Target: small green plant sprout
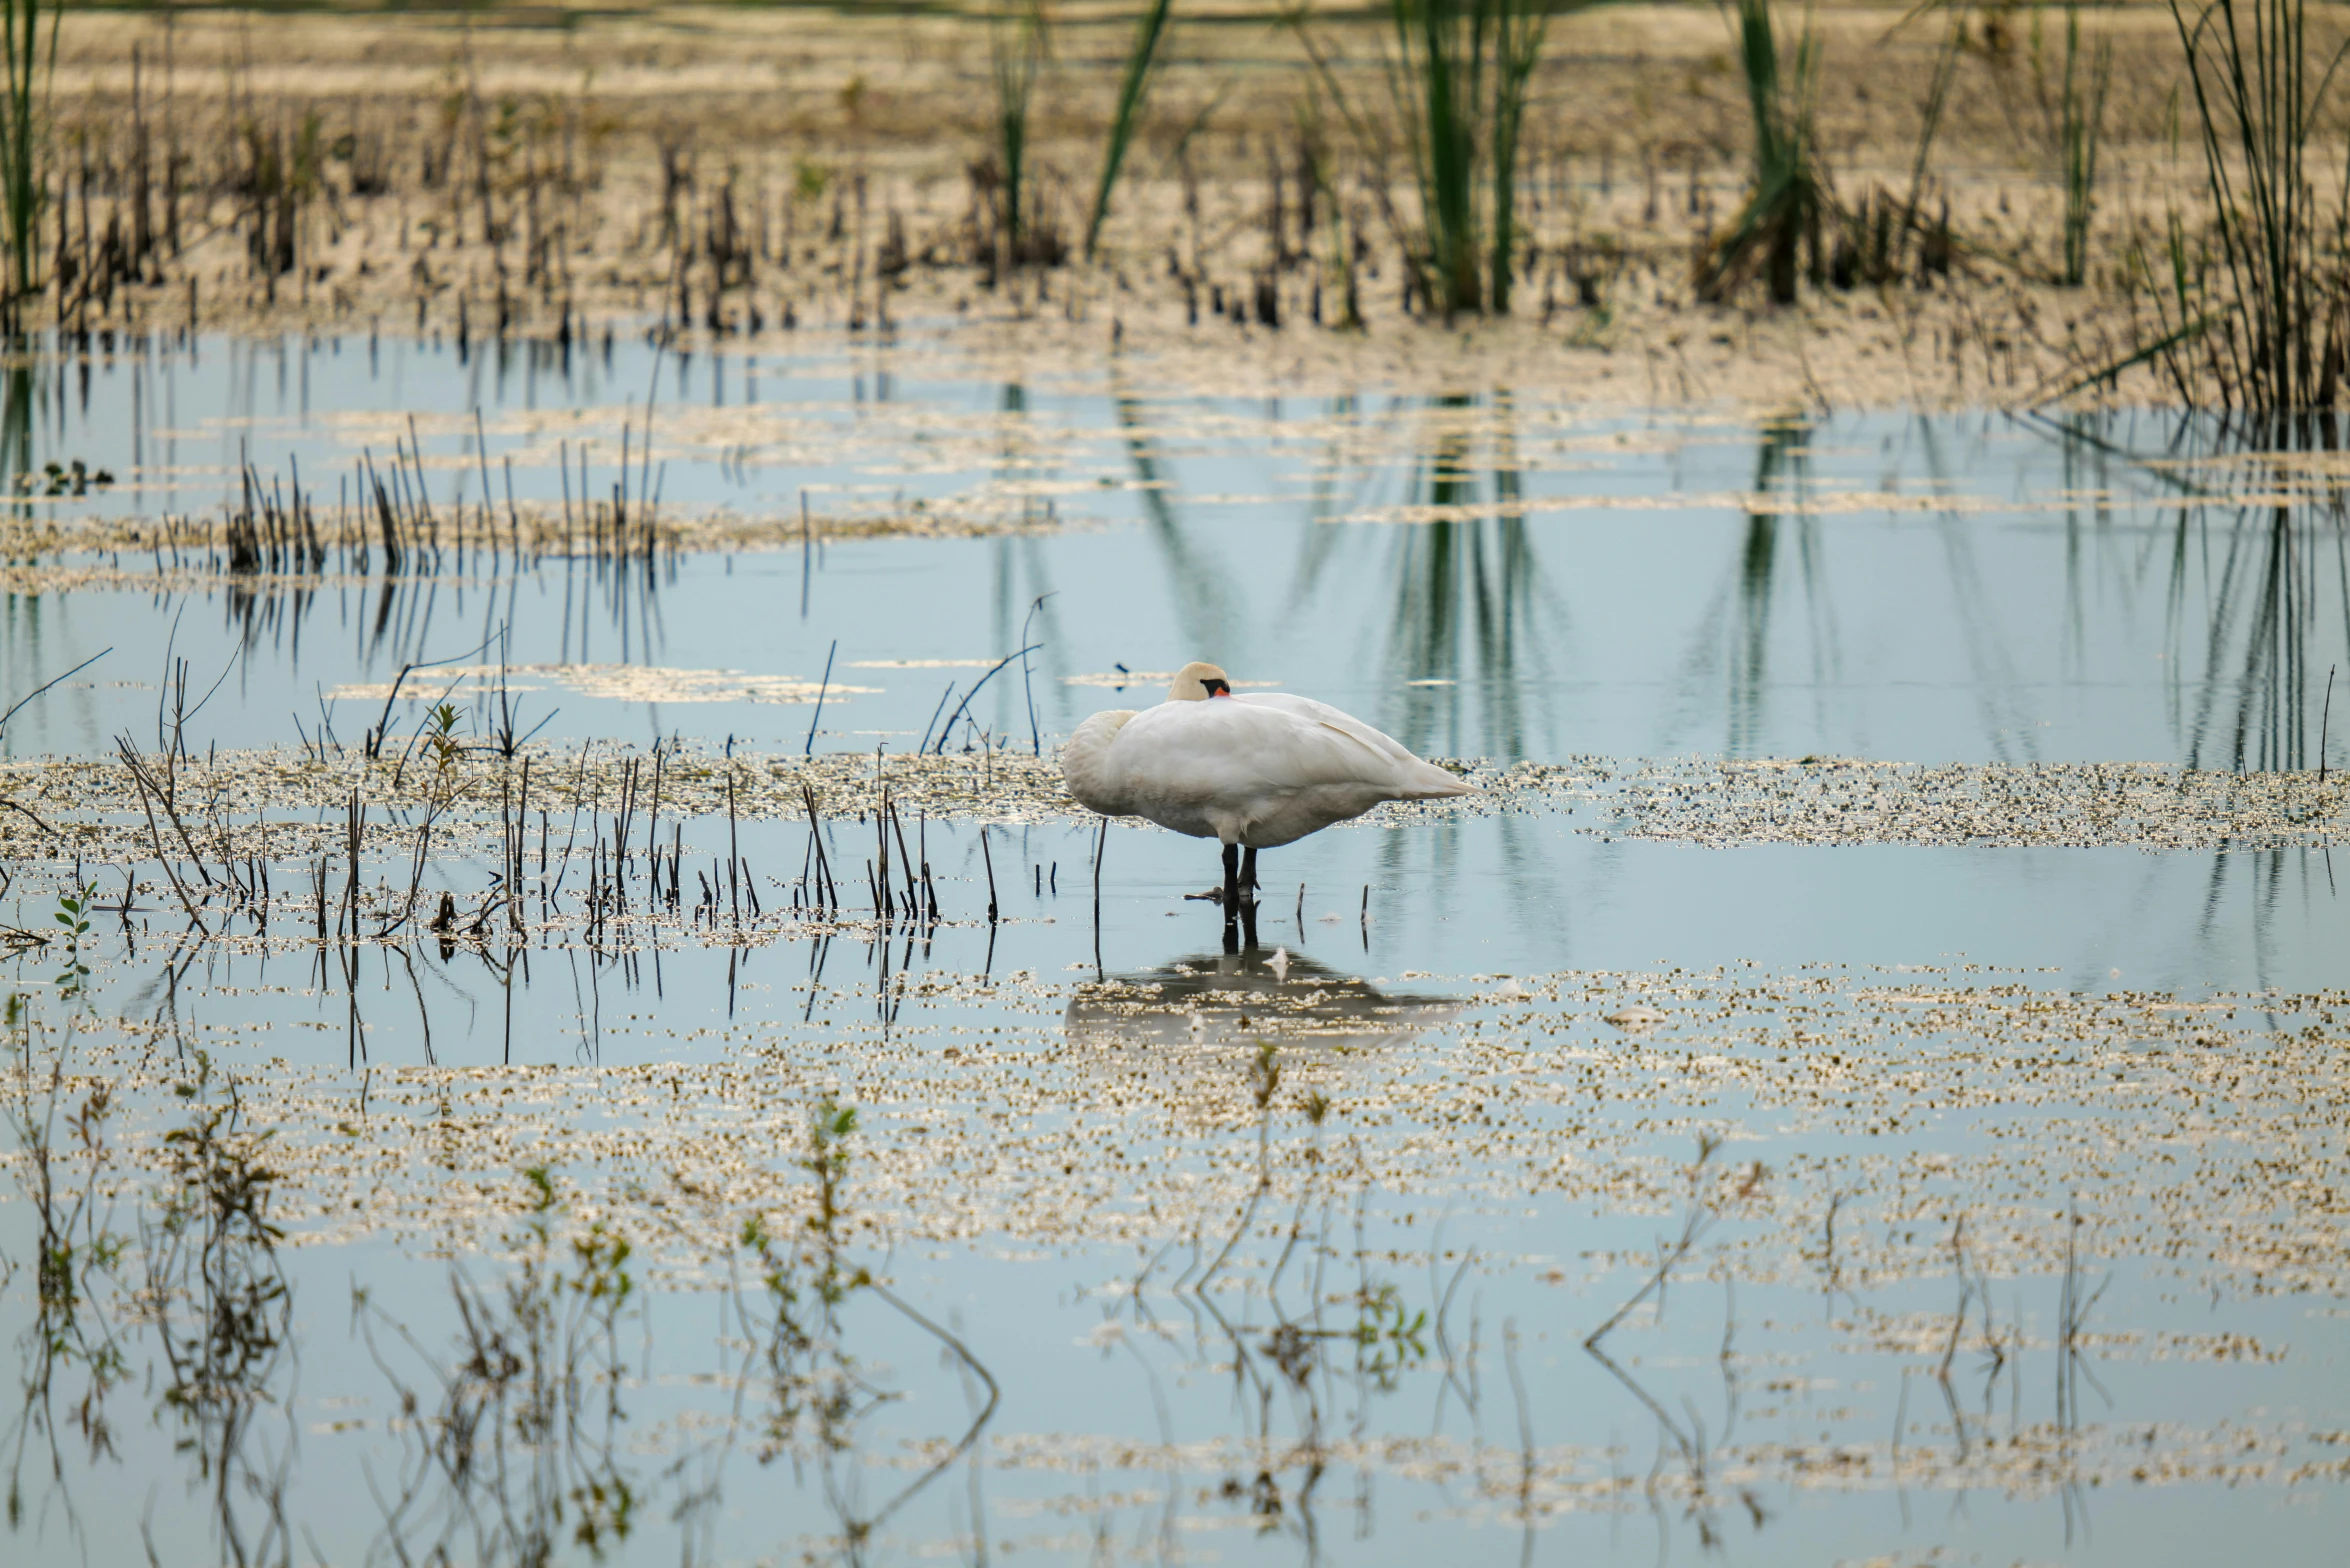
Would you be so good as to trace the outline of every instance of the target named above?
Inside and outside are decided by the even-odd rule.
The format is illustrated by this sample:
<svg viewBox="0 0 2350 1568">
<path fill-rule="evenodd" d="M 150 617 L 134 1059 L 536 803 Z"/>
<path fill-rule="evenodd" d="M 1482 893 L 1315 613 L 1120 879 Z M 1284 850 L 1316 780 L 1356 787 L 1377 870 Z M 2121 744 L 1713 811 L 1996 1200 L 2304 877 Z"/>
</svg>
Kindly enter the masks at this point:
<svg viewBox="0 0 2350 1568">
<path fill-rule="evenodd" d="M 823 1256 L 814 1285 L 828 1309 L 837 1306 L 851 1292 L 869 1281 L 864 1269 L 844 1273 L 839 1258 L 843 1212 L 842 1197 L 850 1165 L 848 1141 L 857 1131 L 857 1112 L 853 1106 L 843 1106 L 828 1096 L 820 1101 L 810 1120 L 808 1157 L 801 1164 L 817 1179 L 817 1209 L 804 1221 Z"/>
<path fill-rule="evenodd" d="M 190 1121 L 163 1137 L 169 1160 L 169 1181 L 161 1191 L 162 1232 L 174 1240 L 193 1229 L 203 1238 L 206 1255 L 218 1239 L 227 1236 L 267 1254 L 284 1235 L 266 1216 L 277 1175 L 261 1159 L 276 1130 L 249 1131 L 233 1079 L 223 1079 L 227 1092 L 216 1095 L 214 1070 L 208 1052 L 196 1051 L 196 1077 L 174 1085 L 174 1095 L 190 1104 Z"/>
<path fill-rule="evenodd" d="M 456 733 L 462 715 L 454 703 L 444 700 L 430 711 L 424 739 L 434 756 L 436 768 L 444 774 L 450 771 L 464 748 Z"/>
<path fill-rule="evenodd" d="M 90 892 L 77 883 L 71 890 L 61 894 L 55 918 L 65 944 L 64 965 L 54 980 L 61 994 L 70 998 L 81 996 L 85 990 L 90 971 L 82 946 L 90 928 L 88 917 L 91 901 Z"/>
<path fill-rule="evenodd" d="M 1277 1048 L 1269 1042 L 1259 1041 L 1249 1078 L 1250 1092 L 1259 1111 L 1264 1112 L 1269 1108 L 1279 1086 L 1281 1074 Z"/>
<path fill-rule="evenodd" d="M 564 1205 L 551 1168 L 541 1165 L 524 1168 L 520 1173 L 526 1187 L 525 1229 L 526 1285 L 535 1286 L 542 1276 L 549 1289 L 581 1298 L 595 1327 L 608 1338 L 619 1310 L 633 1295 L 634 1282 L 626 1267 L 633 1253 L 633 1245 L 598 1218 L 568 1242 L 574 1267 L 569 1274 L 548 1267 L 545 1261 L 552 1252 L 555 1222 Z M 530 1292 L 510 1288 L 509 1296 L 519 1305 Z"/>
<path fill-rule="evenodd" d="M 602 1219 L 591 1221 L 586 1231 L 571 1240 L 575 1270 L 566 1283 L 571 1291 L 589 1301 L 614 1307 L 626 1301 L 633 1292 L 633 1280 L 626 1266 L 634 1248 L 626 1238 L 611 1231 Z"/>
<path fill-rule="evenodd" d="M 832 173 L 829 168 L 802 155 L 794 160 L 793 195 L 800 202 L 811 204 L 821 200 L 830 186 Z"/>
<path fill-rule="evenodd" d="M 1357 1351 L 1357 1369 L 1369 1376 L 1382 1391 L 1392 1391 L 1400 1374 L 1427 1358 L 1426 1339 L 1427 1311 L 1410 1312 L 1393 1283 L 1367 1286 L 1357 1293 L 1357 1321 L 1352 1335 Z"/>
<path fill-rule="evenodd" d="M 856 1111 L 826 1096 L 809 1116 L 807 1154 L 797 1164 L 816 1178 L 816 1208 L 790 1238 L 778 1238 L 758 1213 L 744 1219 L 739 1243 L 755 1263 L 765 1294 L 764 1311 L 745 1311 L 745 1323 L 761 1346 L 774 1403 L 764 1421 L 761 1463 L 801 1451 L 804 1441 L 825 1454 L 846 1452 L 860 1415 L 885 1396 L 871 1386 L 843 1346 L 840 1309 L 851 1295 L 870 1288 L 890 1300 L 865 1267 L 845 1265 L 842 1256 L 843 1192 L 850 1164 L 848 1141 L 857 1131 Z"/>
</svg>

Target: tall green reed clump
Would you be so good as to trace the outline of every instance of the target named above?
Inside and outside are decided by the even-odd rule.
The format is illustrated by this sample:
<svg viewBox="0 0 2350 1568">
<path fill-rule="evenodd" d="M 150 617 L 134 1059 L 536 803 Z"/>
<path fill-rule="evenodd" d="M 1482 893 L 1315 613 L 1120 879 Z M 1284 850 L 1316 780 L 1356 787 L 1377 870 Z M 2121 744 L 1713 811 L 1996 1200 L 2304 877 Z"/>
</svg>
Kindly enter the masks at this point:
<svg viewBox="0 0 2350 1568">
<path fill-rule="evenodd" d="M 1390 59 L 1389 81 L 1406 131 L 1422 206 L 1421 253 L 1413 258 L 1421 293 L 1445 312 L 1507 311 L 1516 252 L 1515 197 L 1517 158 L 1528 98 L 1547 32 L 1549 16 L 1538 0 L 1391 0 L 1399 57 Z"/>
<path fill-rule="evenodd" d="M 35 265 L 39 242 L 38 226 L 46 195 L 41 166 L 46 130 L 42 114 L 42 88 L 54 65 L 62 6 L 53 0 L 47 9 L 47 37 L 42 38 L 43 0 L 0 0 L 0 55 L 5 55 L 5 104 L 0 106 L 0 243 L 6 244 L 6 317 L 9 330 L 16 330 L 21 303 L 35 292 Z"/>
<path fill-rule="evenodd" d="M 1085 235 L 1084 253 L 1089 262 L 1096 253 L 1099 235 L 1108 214 L 1112 193 L 1133 136 L 1140 110 L 1159 57 L 1158 50 L 1167 29 L 1172 0 L 1154 0 L 1140 19 L 1123 73 L 1093 207 Z"/>
<path fill-rule="evenodd" d="M 1808 247 L 1810 275 L 1820 277 L 1820 230 L 1831 203 L 1827 179 L 1817 160 L 1815 121 L 1818 41 L 1807 21 L 1789 57 L 1783 60 L 1768 0 L 1737 0 L 1738 61 L 1748 93 L 1754 136 L 1752 189 L 1728 231 L 1708 249 L 1698 268 L 1697 287 L 1703 299 L 1725 299 L 1760 269 L 1774 303 L 1791 304 L 1796 298 L 1799 252 Z"/>
<path fill-rule="evenodd" d="M 1046 51 L 1045 21 L 1039 0 L 1003 0 L 990 43 L 996 92 L 996 121 L 1000 211 L 998 226 L 1005 263 L 1017 267 L 1027 256 L 1029 245 L 1026 229 L 1032 203 L 1027 152 L 1030 104 Z"/>
<path fill-rule="evenodd" d="M 2086 281 L 2089 236 L 2094 206 L 2098 155 L 2113 63 L 2111 39 L 2100 39 L 2084 60 L 2078 0 L 2065 0 L 2065 52 L 2056 88 L 2052 130 L 2064 197 L 2060 283 L 2067 287 L 2078 287 Z M 2035 12 L 2032 46 L 2035 72 L 2042 75 L 2039 18 Z"/>
<path fill-rule="evenodd" d="M 2340 388 L 2350 322 L 2350 281 L 2340 253 L 2350 225 L 2350 190 L 2338 195 L 2331 214 L 2321 213 L 2306 155 L 2343 50 L 2318 63 L 2308 55 L 2305 0 L 2213 0 L 2194 14 L 2172 0 L 2171 13 L 2186 55 L 2213 206 L 2212 228 L 2223 281 L 2204 315 L 2186 325 L 2201 341 L 2225 406 L 2252 414 L 2274 414 L 2332 405 Z M 2190 287 L 2186 270 L 2178 267 L 2183 296 Z"/>
</svg>

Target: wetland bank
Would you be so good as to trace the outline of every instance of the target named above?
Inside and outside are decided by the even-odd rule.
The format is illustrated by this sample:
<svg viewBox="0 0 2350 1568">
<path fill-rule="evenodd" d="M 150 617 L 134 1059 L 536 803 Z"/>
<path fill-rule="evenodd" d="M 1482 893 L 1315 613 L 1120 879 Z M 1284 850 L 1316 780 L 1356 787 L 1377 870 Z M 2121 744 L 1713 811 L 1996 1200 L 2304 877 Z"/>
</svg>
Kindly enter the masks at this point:
<svg viewBox="0 0 2350 1568">
<path fill-rule="evenodd" d="M 2350 803 L 2350 581 L 2334 423 L 2338 105 L 2302 116 L 2312 201 L 2277 234 L 2309 294 L 2244 274 L 2204 158 L 2181 29 L 2166 9 L 1529 10 L 1504 0 L 1466 149 L 1483 193 L 1442 221 L 1426 99 L 1380 62 L 1426 60 L 1386 10 L 1273 20 L 1242 8 L 860 11 L 73 13 L 33 75 L 32 203 L 0 393 L 0 1100 L 1 1449 L 9 1563 L 1324 1561 L 2152 1562 L 2332 1560 L 2350 1451 L 2342 903 L 2330 850 Z M 1200 901 L 1201 845 L 1082 811 L 1062 788 L 1057 745 L 1094 711 L 1149 704 L 1191 658 L 1353 711 L 1480 787 L 1463 800 L 1388 807 L 1278 852 L 1247 922 Z M 2240 16 L 2329 59 L 2323 19 L 2275 5 Z M 1506 227 L 1489 177 L 1506 126 L 1519 146 Z"/>
</svg>

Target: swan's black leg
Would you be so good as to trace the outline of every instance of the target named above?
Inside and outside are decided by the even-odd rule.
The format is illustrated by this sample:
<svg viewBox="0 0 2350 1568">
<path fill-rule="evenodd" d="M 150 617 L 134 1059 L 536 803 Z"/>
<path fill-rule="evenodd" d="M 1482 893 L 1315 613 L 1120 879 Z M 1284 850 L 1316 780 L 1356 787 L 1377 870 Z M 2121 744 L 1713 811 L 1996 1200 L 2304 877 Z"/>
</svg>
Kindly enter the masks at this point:
<svg viewBox="0 0 2350 1568">
<path fill-rule="evenodd" d="M 1253 847 L 1247 847 L 1244 852 L 1240 872 L 1240 882 L 1245 891 L 1249 903 L 1254 904 L 1256 891 L 1259 887 L 1256 868 L 1257 850 Z"/>
<path fill-rule="evenodd" d="M 1224 879 L 1222 904 L 1228 921 L 1235 918 L 1241 898 L 1240 848 L 1234 844 L 1227 844 L 1222 848 Z"/>
<path fill-rule="evenodd" d="M 1257 903 L 1251 898 L 1240 906 L 1240 918 L 1244 949 L 1247 953 L 1254 954 L 1258 949 L 1257 916 Z M 1227 934 L 1231 929 L 1228 924 Z"/>
</svg>

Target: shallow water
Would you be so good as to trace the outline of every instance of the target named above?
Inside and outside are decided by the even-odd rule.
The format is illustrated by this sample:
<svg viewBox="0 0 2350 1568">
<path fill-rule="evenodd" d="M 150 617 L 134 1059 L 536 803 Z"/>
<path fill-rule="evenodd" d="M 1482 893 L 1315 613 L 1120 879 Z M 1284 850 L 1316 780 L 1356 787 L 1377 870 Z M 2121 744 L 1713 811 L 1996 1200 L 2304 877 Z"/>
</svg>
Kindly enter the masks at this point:
<svg viewBox="0 0 2350 1568">
<path fill-rule="evenodd" d="M 2265 475 L 2179 461 L 2194 435 L 2150 419 L 2069 431 L 2037 420 L 1860 415 L 1762 426 L 1684 415 L 1593 417 L 1521 405 L 1501 388 L 1447 395 L 1323 393 L 1240 400 L 1151 390 L 1147 363 L 1058 373 L 1044 386 L 973 378 L 946 340 L 798 355 L 666 353 L 631 342 L 561 367 L 544 349 L 494 358 L 397 342 L 205 343 L 193 354 L 150 352 L 55 376 L 27 439 L 116 475 L 113 492 L 46 505 L 163 517 L 219 505 L 244 458 L 278 479 L 297 471 L 330 511 L 363 452 L 381 469 L 415 422 L 426 489 L 445 517 L 483 494 L 557 505 L 584 451 L 597 494 L 613 483 L 625 427 L 639 494 L 650 461 L 664 508 L 767 518 L 770 548 L 692 555 L 648 577 L 563 560 L 519 576 L 476 553 L 435 581 L 295 587 L 262 581 L 189 592 L 132 587 L 15 601 L 3 633 L 11 671 L 46 677 L 112 645 L 89 679 L 10 726 L 11 752 L 87 748 L 150 713 L 168 648 L 235 696 L 207 727 L 223 746 L 277 742 L 336 690 L 388 682 L 406 660 L 459 660 L 491 639 L 511 666 L 624 665 L 790 679 L 789 702 L 731 699 L 726 681 L 670 682 L 675 700 L 635 700 L 542 670 L 509 678 L 547 736 L 735 735 L 768 747 L 804 744 L 828 658 L 840 686 L 818 726 L 832 746 L 908 745 L 1027 631 L 1038 652 L 984 689 L 970 717 L 998 737 L 1065 730 L 1119 693 L 1094 681 L 1211 653 L 1236 674 L 1323 694 L 1427 751 L 1460 756 L 1850 755 L 1919 761 L 2154 760 L 2227 768 L 2313 765 L 2328 673 L 2345 649 L 2343 544 L 2325 509 L 2261 506 Z M 1031 528 L 1008 537 L 837 540 L 803 554 L 796 524 L 803 493 L 819 513 Z M 355 731 L 372 705 L 343 698 L 334 723 Z"/>
<path fill-rule="evenodd" d="M 7 604 L 0 667 L 12 696 L 113 648 L 6 725 L 11 758 L 156 749 L 166 658 L 187 660 L 190 753 L 329 741 L 309 768 L 371 791 L 360 930 L 317 939 L 310 849 L 274 849 L 268 910 L 203 886 L 198 936 L 130 798 L 15 797 L 88 828 L 71 854 L 19 835 L 0 923 L 47 930 L 78 875 L 97 893 L 88 931 L 8 959 L 12 1201 L 0 1202 L 0 1334 L 16 1347 L 9 1561 L 318 1561 L 1087 1559 L 1416 1562 L 1457 1547 L 1520 1561 L 2192 1560 L 2257 1542 L 2263 1561 L 2327 1561 L 2343 1508 L 2342 909 L 2329 857 L 2335 796 L 2261 775 L 2331 760 L 2329 675 L 2345 645 L 2341 533 L 2302 475 L 2232 472 L 2153 419 L 2067 432 L 2030 421 L 1567 416 L 1496 390 L 1196 396 L 1122 360 L 1013 381 L 945 336 L 843 350 L 484 357 L 404 343 L 205 344 L 20 378 L 10 430 L 119 481 L 64 511 L 157 518 L 216 501 L 243 456 L 322 494 L 415 428 L 434 497 L 560 502 L 562 461 L 641 459 L 649 392 L 662 506 L 765 520 L 773 537 L 634 567 L 500 553 L 404 580 L 211 581 L 163 551 L 67 555 Z M 409 660 L 488 668 L 411 676 L 387 711 L 407 752 L 444 687 L 478 743 L 501 685 L 555 790 L 583 744 L 776 774 L 806 749 L 904 759 L 1022 637 L 945 744 L 1003 758 L 1003 810 L 903 814 L 937 887 L 937 919 L 864 909 L 877 827 L 835 781 L 825 833 L 846 908 L 808 909 L 809 828 L 788 809 L 666 808 L 684 872 L 672 907 L 633 860 L 601 921 L 582 902 L 616 796 L 567 835 L 558 794 L 510 925 L 478 793 L 415 880 L 459 913 L 441 934 L 396 918 L 428 768 L 391 787 L 349 756 Z M 1191 656 L 1336 702 L 1495 785 L 1493 809 L 1381 815 L 1270 853 L 1251 928 L 1204 902 L 1213 848 L 1013 797 L 1012 764 Z M 2150 849 L 2145 827 L 1998 839 L 1949 792 L 2084 815 L 2111 781 L 2000 767 L 2060 761 L 2246 771 L 2246 815 Z M 1965 763 L 1911 782 L 1906 826 L 1767 832 L 1673 757 Z M 800 492 L 819 515 L 952 521 L 799 547 Z M 195 818 L 195 836 L 341 816 L 267 798 Z M 740 857 L 760 904 L 701 897 L 721 857 Z M 1559 787 L 1510 794 L 1500 764 L 1561 764 Z"/>
</svg>

